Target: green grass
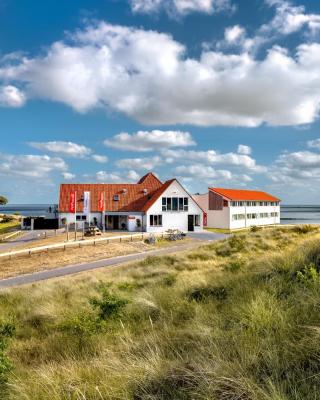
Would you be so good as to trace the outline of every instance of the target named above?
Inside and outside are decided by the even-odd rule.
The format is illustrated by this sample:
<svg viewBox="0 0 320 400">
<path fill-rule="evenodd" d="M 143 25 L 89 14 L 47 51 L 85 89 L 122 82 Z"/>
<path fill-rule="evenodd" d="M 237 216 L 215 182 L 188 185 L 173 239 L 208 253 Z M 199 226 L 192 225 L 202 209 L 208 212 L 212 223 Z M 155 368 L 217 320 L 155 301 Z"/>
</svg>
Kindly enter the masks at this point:
<svg viewBox="0 0 320 400">
<path fill-rule="evenodd" d="M 171 399 L 184 400 L 315 400 L 320 398 L 320 230 L 304 228 L 280 228 L 240 234 L 221 242 L 204 246 L 192 252 L 177 256 L 151 257 L 125 268 L 120 268 L 109 272 L 99 271 L 0 292 L 0 400 L 81 400 L 115 399 L 149 400 Z"/>
<path fill-rule="evenodd" d="M 4 234 L 13 230 L 16 228 L 20 227 L 20 222 L 15 220 L 15 221 L 8 222 L 4 223 L 0 222 L 0 235 Z"/>
</svg>

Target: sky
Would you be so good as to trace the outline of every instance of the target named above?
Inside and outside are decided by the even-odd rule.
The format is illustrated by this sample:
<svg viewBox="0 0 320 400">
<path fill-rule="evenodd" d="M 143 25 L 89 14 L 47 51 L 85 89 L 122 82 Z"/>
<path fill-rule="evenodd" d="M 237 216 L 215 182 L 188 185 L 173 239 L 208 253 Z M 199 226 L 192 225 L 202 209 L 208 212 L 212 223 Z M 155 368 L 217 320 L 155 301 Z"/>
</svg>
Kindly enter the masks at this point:
<svg viewBox="0 0 320 400">
<path fill-rule="evenodd" d="M 191 193 L 206 192 L 207 186 L 265 190 L 281 198 L 284 204 L 320 204 L 320 2 L 315 0 L 82 0 L 56 1 L 0 0 L 0 193 L 8 198 L 10 203 L 54 203 L 58 201 L 59 183 L 92 182 L 110 183 L 135 182 L 148 171 L 154 171 L 162 181 L 176 177 Z"/>
</svg>

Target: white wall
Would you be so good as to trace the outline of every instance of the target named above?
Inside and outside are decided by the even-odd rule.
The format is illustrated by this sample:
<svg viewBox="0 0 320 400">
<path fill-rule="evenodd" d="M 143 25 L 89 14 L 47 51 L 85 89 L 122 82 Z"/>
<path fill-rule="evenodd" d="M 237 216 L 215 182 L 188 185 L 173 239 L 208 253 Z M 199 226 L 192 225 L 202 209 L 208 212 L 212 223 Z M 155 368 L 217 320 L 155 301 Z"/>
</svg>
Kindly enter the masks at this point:
<svg viewBox="0 0 320 400">
<path fill-rule="evenodd" d="M 230 207 L 230 229 L 236 229 L 253 226 L 258 226 L 276 224 L 280 224 L 280 206 L 251 206 L 249 207 Z M 271 212 L 278 212 L 278 217 L 259 218 L 257 219 L 232 220 L 232 214 L 255 214 L 266 213 L 271 214 Z"/>
<path fill-rule="evenodd" d="M 194 227 L 195 232 L 203 230 L 203 211 L 196 203 L 193 199 L 176 180 L 165 191 L 155 203 L 149 209 L 146 214 L 146 230 L 149 232 L 161 232 L 165 231 L 169 229 L 178 229 L 187 233 L 188 229 L 188 215 L 200 215 L 200 227 Z M 189 200 L 188 211 L 162 211 L 162 197 L 188 197 Z M 162 227 L 156 227 L 150 226 L 150 215 L 162 215 Z"/>
</svg>

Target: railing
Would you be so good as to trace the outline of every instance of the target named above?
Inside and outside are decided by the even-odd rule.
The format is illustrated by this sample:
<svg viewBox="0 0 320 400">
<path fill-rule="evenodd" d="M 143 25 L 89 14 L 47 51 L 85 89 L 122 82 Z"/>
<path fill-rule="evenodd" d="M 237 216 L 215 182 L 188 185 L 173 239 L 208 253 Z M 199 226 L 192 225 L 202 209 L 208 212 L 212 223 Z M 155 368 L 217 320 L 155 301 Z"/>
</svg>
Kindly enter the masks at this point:
<svg viewBox="0 0 320 400">
<path fill-rule="evenodd" d="M 84 246 L 92 245 L 94 246 L 100 243 L 104 242 L 108 243 L 112 241 L 127 242 L 133 242 L 134 239 L 139 239 L 142 241 L 150 238 L 150 235 L 159 236 L 163 238 L 168 237 L 171 233 L 137 233 L 137 234 L 114 236 L 102 238 L 96 238 L 92 240 L 79 240 L 71 242 L 60 243 L 49 245 L 30 248 L 2 253 L 0 253 L 0 258 L 17 256 L 22 255 L 28 255 L 30 256 L 35 253 L 47 252 L 54 249 L 61 249 L 65 250 L 68 248 L 80 248 Z"/>
</svg>

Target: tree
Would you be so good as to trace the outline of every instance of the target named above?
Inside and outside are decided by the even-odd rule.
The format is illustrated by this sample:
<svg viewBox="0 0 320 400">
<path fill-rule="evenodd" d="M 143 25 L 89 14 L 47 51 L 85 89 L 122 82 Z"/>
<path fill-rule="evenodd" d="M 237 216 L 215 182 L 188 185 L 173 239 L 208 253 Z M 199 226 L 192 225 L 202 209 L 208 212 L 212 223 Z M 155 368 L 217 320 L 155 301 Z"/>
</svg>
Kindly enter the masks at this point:
<svg viewBox="0 0 320 400">
<path fill-rule="evenodd" d="M 3 196 L 0 195 L 0 205 L 6 205 L 8 202 L 7 198 Z"/>
</svg>

